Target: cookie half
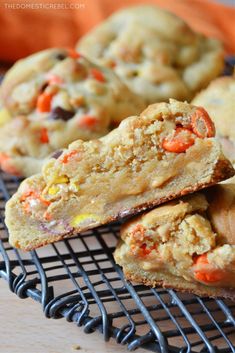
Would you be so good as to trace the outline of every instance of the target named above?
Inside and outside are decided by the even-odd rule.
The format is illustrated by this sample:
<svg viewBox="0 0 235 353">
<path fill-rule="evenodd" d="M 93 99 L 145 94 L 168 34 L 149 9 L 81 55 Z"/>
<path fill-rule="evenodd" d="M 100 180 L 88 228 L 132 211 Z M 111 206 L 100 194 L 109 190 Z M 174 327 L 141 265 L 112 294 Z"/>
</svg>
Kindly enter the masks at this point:
<svg viewBox="0 0 235 353">
<path fill-rule="evenodd" d="M 51 159 L 44 165 L 42 174 L 37 175 L 25 180 L 21 185 L 18 191 L 6 205 L 6 221 L 10 235 L 10 241 L 13 246 L 28 250 L 62 239 L 81 232 L 139 212 L 160 204 L 166 201 L 211 185 L 234 175 L 234 171 L 230 162 L 224 157 L 219 143 L 214 137 L 214 126 L 205 110 L 172 99 L 169 103 L 160 103 L 149 106 L 140 116 L 130 117 L 121 122 L 120 126 L 101 139 L 85 142 L 80 140 L 73 143 L 62 154 L 58 159 Z"/>
<path fill-rule="evenodd" d="M 78 139 L 89 140 L 105 135 L 113 126 L 117 126 L 121 120 L 131 115 L 139 113 L 143 110 L 145 106 L 142 100 L 129 90 L 111 70 L 99 67 L 74 51 L 56 48 L 40 52 L 18 62 L 7 72 L 0 89 L 0 97 L 2 109 L 0 111 L 0 165 L 4 171 L 17 175 L 29 176 L 40 171 L 44 159 L 57 150 L 66 147 L 72 142 Z"/>
<path fill-rule="evenodd" d="M 116 262 L 123 267 L 124 273 L 127 279 L 154 287 L 159 286 L 176 289 L 185 292 L 189 292 L 200 295 L 215 297 L 221 296 L 235 300 L 235 184 L 229 184 L 210 188 L 203 192 L 198 192 L 170 202 L 151 211 L 135 218 L 123 225 L 121 231 L 121 240 L 114 254 Z"/>
<path fill-rule="evenodd" d="M 166 101 L 170 98 L 191 100 L 197 91 L 207 86 L 210 81 L 222 72 L 224 64 L 223 53 L 220 43 L 215 39 L 207 38 L 200 34 L 195 32 L 180 18 L 156 6 L 142 5 L 125 8 L 115 13 L 105 21 L 93 29 L 77 42 L 77 49 L 103 66 L 109 67 L 135 92 L 143 97 L 148 104 L 157 102 Z"/>
</svg>

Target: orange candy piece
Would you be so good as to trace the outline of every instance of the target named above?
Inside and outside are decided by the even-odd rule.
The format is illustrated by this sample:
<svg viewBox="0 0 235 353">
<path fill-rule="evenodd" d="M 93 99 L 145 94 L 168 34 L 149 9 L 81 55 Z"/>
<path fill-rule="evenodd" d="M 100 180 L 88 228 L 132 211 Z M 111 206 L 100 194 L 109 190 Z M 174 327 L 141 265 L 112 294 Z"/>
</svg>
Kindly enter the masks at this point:
<svg viewBox="0 0 235 353">
<path fill-rule="evenodd" d="M 98 121 L 96 117 L 94 116 L 88 115 L 84 115 L 80 117 L 78 123 L 79 127 L 91 129 L 95 127 L 97 125 L 97 121 Z"/>
<path fill-rule="evenodd" d="M 103 83 L 104 81 L 105 83 L 105 78 L 102 72 L 96 68 L 92 68 L 90 71 L 90 73 L 92 77 L 93 78 L 98 81 Z"/>
<path fill-rule="evenodd" d="M 179 127 L 173 132 L 174 133 L 163 139 L 162 145 L 163 149 L 167 151 L 167 152 L 178 153 L 184 152 L 195 143 L 195 137 L 193 133 L 189 129 L 181 127 Z"/>
<path fill-rule="evenodd" d="M 44 218 L 48 221 L 52 220 L 52 215 L 47 211 L 46 211 L 43 216 L 44 216 Z"/>
<path fill-rule="evenodd" d="M 145 243 L 141 245 L 139 251 L 140 249 L 139 254 L 139 256 L 142 257 L 144 257 L 148 255 L 153 251 L 151 250 L 155 250 L 157 246 L 157 244 L 154 244 L 148 248 L 147 249 L 147 245 Z"/>
<path fill-rule="evenodd" d="M 28 198 L 33 199 L 37 199 L 41 201 L 39 202 L 41 202 L 47 206 L 49 206 L 51 202 L 45 199 L 39 194 L 38 193 L 38 192 L 34 190 L 30 190 L 26 192 L 22 195 L 21 194 L 20 201 L 22 202 L 27 201 Z"/>
<path fill-rule="evenodd" d="M 217 282 L 223 279 L 224 277 L 224 273 L 222 270 L 214 268 L 208 269 L 208 266 L 207 266 L 209 263 L 207 258 L 207 254 L 202 254 L 196 258 L 194 264 L 196 265 L 200 265 L 201 269 L 199 270 L 195 270 L 194 273 L 194 277 L 198 280 L 206 283 L 210 283 Z M 201 267 L 205 264 L 205 268 Z"/>
<path fill-rule="evenodd" d="M 208 264 L 207 254 L 204 254 L 197 256 L 195 259 L 194 263 L 197 265 L 198 265 Z"/>
<path fill-rule="evenodd" d="M 73 58 L 74 59 L 79 59 L 81 56 L 81 54 L 77 52 L 76 51 L 76 50 L 72 48 L 68 48 L 67 50 L 69 57 Z"/>
<path fill-rule="evenodd" d="M 43 204 L 48 207 L 49 206 L 51 202 L 43 198 L 37 191 L 33 190 L 28 190 L 28 191 L 22 194 L 20 198 L 20 202 L 22 202 L 22 206 L 25 212 L 28 213 L 30 212 L 30 205 L 29 200 L 33 200 L 34 199 L 38 200 Z"/>
<path fill-rule="evenodd" d="M 152 250 L 156 249 L 157 245 L 150 237 L 145 235 L 145 229 L 142 224 L 138 224 L 132 229 L 131 236 L 131 248 L 134 254 L 138 256 L 143 258 L 152 252 Z M 146 242 L 151 242 L 148 246 Z"/>
<path fill-rule="evenodd" d="M 30 190 L 26 192 L 20 197 L 20 202 L 22 202 L 22 205 L 23 209 L 26 213 L 30 213 L 30 206 L 29 199 L 39 198 L 38 197 L 38 196 L 35 191 L 31 190 Z"/>
<path fill-rule="evenodd" d="M 13 164 L 12 166 L 11 158 L 5 153 L 4 152 L 0 152 L 0 166 L 1 168 L 4 172 L 12 174 L 18 176 L 20 175 L 20 173 L 16 168 Z"/>
<path fill-rule="evenodd" d="M 200 107 L 198 107 L 192 115 L 191 118 L 191 124 L 193 132 L 200 138 L 205 138 L 205 137 L 209 138 L 215 136 L 215 127 L 210 117 L 204 108 Z"/>
<path fill-rule="evenodd" d="M 28 191 L 22 194 L 20 198 L 20 202 L 24 202 L 26 199 L 32 196 L 35 196 L 36 194 L 36 192 L 32 190 L 28 190 Z"/>
<path fill-rule="evenodd" d="M 174 133 L 163 139 L 162 145 L 163 149 L 169 152 L 178 153 L 184 152 L 190 147 L 194 144 L 196 136 L 200 138 L 209 138 L 215 136 L 215 128 L 214 124 L 205 109 L 201 107 L 197 107 L 195 111 L 190 117 L 191 123 L 191 128 L 177 127 Z"/>
<path fill-rule="evenodd" d="M 41 93 L 38 97 L 36 105 L 38 111 L 42 113 L 49 112 L 51 111 L 51 103 L 53 96 L 54 95 L 50 94 L 43 92 L 45 93 Z"/>
<path fill-rule="evenodd" d="M 44 144 L 46 143 L 50 143 L 49 142 L 48 130 L 44 127 L 42 127 L 40 133 L 40 142 Z"/>
<path fill-rule="evenodd" d="M 45 199 L 40 195 L 38 195 L 38 200 L 39 198 L 40 202 L 47 206 L 48 206 L 52 203 L 51 202 Z"/>
<path fill-rule="evenodd" d="M 66 154 L 60 158 L 60 162 L 65 164 L 68 163 L 70 158 L 79 153 L 75 150 L 72 150 L 72 151 L 67 154 Z"/>
<path fill-rule="evenodd" d="M 141 245 L 140 248 L 141 252 L 140 250 L 140 256 L 146 257 L 144 256 L 148 255 L 151 251 L 151 249 L 149 249 L 151 248 L 147 249 L 147 245 L 145 243 Z"/>
</svg>

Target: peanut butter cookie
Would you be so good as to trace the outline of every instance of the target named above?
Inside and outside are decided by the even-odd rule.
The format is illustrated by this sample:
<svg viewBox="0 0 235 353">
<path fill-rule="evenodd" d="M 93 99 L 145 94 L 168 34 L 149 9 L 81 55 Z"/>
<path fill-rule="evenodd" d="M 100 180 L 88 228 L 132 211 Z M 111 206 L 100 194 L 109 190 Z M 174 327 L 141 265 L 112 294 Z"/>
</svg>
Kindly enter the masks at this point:
<svg viewBox="0 0 235 353">
<path fill-rule="evenodd" d="M 117 126 L 121 120 L 130 115 L 140 113 L 145 106 L 142 100 L 128 89 L 111 70 L 99 67 L 72 50 L 55 48 L 46 50 L 19 61 L 7 73 L 0 89 L 0 97 L 2 108 L 0 112 L 0 166 L 5 171 L 17 175 L 29 176 L 39 172 L 44 159 L 58 149 L 66 147 L 76 139 L 89 140 L 105 135 L 113 126 Z"/>
<path fill-rule="evenodd" d="M 213 123 L 204 109 L 170 99 L 170 103 L 160 103 L 149 106 L 140 116 L 130 117 L 121 122 L 119 127 L 100 139 L 86 142 L 79 140 L 71 144 L 57 159 L 53 158 L 48 160 L 43 167 L 42 173 L 27 179 L 22 183 L 18 191 L 6 205 L 6 221 L 10 235 L 10 241 L 13 246 L 28 250 L 68 237 L 81 232 L 139 212 L 160 204 L 166 201 L 211 185 L 234 175 L 234 171 L 230 162 L 224 158 L 219 142 L 214 138 L 215 131 Z"/>
<path fill-rule="evenodd" d="M 221 296 L 235 300 L 235 184 L 229 184 L 214 187 L 203 192 L 199 192 L 168 203 L 140 216 L 136 217 L 121 227 L 121 240 L 114 254 L 117 263 L 122 266 L 126 277 L 135 282 L 140 282 L 152 286 L 159 286 L 174 288 L 181 291 L 186 291 L 201 295 L 216 297 Z"/>
<path fill-rule="evenodd" d="M 217 40 L 205 37 L 199 33 L 195 33 L 184 21 L 175 15 L 155 6 L 143 5 L 122 9 L 114 14 L 78 41 L 76 49 L 101 65 L 112 68 L 127 85 L 132 90 L 143 97 L 148 104 L 157 102 L 166 101 L 170 98 L 191 100 L 195 93 L 208 85 L 210 81 L 222 72 L 224 63 L 221 45 Z"/>
<path fill-rule="evenodd" d="M 204 90 L 199 93 L 193 100 L 192 104 L 199 105 L 203 107 L 207 110 L 214 122 L 216 127 L 217 135 L 223 147 L 224 152 L 227 157 L 235 164 L 235 76 L 231 77 L 222 77 L 212 81 L 210 85 Z"/>
</svg>

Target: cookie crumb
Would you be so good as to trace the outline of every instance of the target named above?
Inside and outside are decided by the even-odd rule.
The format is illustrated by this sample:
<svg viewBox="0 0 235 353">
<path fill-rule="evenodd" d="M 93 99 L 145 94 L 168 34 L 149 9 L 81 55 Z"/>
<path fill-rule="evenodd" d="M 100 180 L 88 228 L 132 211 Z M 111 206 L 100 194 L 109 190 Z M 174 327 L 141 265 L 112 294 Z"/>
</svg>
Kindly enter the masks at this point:
<svg viewBox="0 0 235 353">
<path fill-rule="evenodd" d="M 72 348 L 74 350 L 80 350 L 81 348 L 81 346 L 79 345 L 73 345 Z"/>
</svg>

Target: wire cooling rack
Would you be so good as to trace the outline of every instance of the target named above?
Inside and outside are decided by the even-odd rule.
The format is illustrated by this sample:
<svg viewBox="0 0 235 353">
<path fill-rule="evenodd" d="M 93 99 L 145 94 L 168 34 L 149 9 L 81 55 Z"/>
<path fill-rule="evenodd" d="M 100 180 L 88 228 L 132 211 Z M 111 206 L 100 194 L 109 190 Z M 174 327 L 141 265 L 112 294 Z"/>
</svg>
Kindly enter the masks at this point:
<svg viewBox="0 0 235 353">
<path fill-rule="evenodd" d="M 112 255 L 117 241 L 119 230 L 119 224 L 99 228 L 76 237 L 56 243 L 29 253 L 25 253 L 12 248 L 9 244 L 7 230 L 4 223 L 4 208 L 6 200 L 13 194 L 18 186 L 19 182 L 17 178 L 1 173 L 0 178 L 0 213 L 1 217 L 0 230 L 0 276 L 7 281 L 11 290 L 21 298 L 30 297 L 40 303 L 46 316 L 50 318 L 65 318 L 69 322 L 74 322 L 79 326 L 83 326 L 86 333 L 91 333 L 96 330 L 100 331 L 107 342 L 111 337 L 121 344 L 126 344 L 130 351 L 140 347 L 156 352 L 167 353 L 205 352 L 216 353 L 227 353 L 235 352 L 235 303 L 219 299 L 200 298 L 189 294 L 179 294 L 172 290 L 167 290 L 160 288 L 152 289 L 139 285 L 132 284 L 124 279 L 121 269 L 115 264 Z"/>
<path fill-rule="evenodd" d="M 8 234 L 4 222 L 4 215 L 5 203 L 18 187 L 19 179 L 0 172 L 0 276 L 8 282 L 9 288 L 21 298 L 29 297 L 40 303 L 47 318 L 64 318 L 69 322 L 74 322 L 79 326 L 83 326 L 85 333 L 91 333 L 98 329 L 106 342 L 113 337 L 118 344 L 127 345 L 129 351 L 141 347 L 154 352 L 165 353 L 230 353 L 235 352 L 235 303 L 226 300 L 202 298 L 189 294 L 182 294 L 160 288 L 153 289 L 138 285 L 132 284 L 124 279 L 121 269 L 114 262 L 112 254 L 116 246 L 119 230 L 118 224 L 100 228 L 28 253 L 24 253 L 11 247 L 8 242 Z M 231 75 L 235 64 L 235 57 L 231 57 L 226 60 L 224 75 Z"/>
</svg>

